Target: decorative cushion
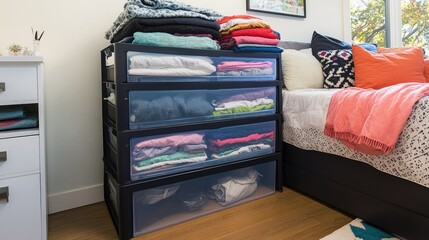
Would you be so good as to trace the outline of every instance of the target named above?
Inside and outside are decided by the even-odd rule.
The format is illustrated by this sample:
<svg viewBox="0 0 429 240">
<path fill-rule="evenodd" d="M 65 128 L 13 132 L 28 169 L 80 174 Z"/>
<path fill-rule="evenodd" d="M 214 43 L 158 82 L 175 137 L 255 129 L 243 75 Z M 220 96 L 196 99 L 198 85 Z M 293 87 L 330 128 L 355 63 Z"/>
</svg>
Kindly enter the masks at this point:
<svg viewBox="0 0 429 240">
<path fill-rule="evenodd" d="M 323 88 L 323 75 L 321 67 L 319 61 L 311 55 L 311 49 L 303 49 L 299 51 L 291 49 L 285 49 L 282 54 L 282 58 L 283 78 L 285 87 L 289 90 L 293 90 L 307 88 Z M 309 51 L 309 54 L 305 53 Z"/>
<path fill-rule="evenodd" d="M 327 50 L 351 49 L 353 47 L 348 43 L 328 36 L 322 35 L 314 31 L 313 34 L 311 42 L 311 46 L 313 55 L 314 56 L 320 61 L 318 54 L 320 51 Z M 364 43 L 362 44 L 358 44 L 367 50 L 373 52 L 377 52 L 377 45 L 375 44 L 368 43 Z"/>
<path fill-rule="evenodd" d="M 354 87 L 354 74 L 355 76 L 354 68 L 354 64 L 352 52 L 350 49 L 342 49 L 340 50 L 324 50 L 319 52 L 318 55 L 320 60 L 319 60 L 322 65 L 323 74 L 324 78 L 323 88 L 339 88 Z"/>
<path fill-rule="evenodd" d="M 423 51 L 419 48 L 413 48 L 395 53 L 372 53 L 367 51 L 361 47 L 353 44 L 352 48 L 355 67 L 355 83 L 356 87 L 378 89 L 395 84 L 409 82 L 420 82 L 422 83 L 426 82 L 424 74 L 424 68 Z"/>
</svg>

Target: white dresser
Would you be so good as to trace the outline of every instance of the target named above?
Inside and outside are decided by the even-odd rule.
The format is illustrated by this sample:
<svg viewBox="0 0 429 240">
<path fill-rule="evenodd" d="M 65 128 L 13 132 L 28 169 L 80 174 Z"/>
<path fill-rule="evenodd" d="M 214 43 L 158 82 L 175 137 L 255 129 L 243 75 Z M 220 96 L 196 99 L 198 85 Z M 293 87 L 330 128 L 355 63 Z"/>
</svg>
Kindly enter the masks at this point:
<svg viewBox="0 0 429 240">
<path fill-rule="evenodd" d="M 7 106 L 23 106 L 38 117 L 38 127 L 22 129 L 0 131 L 0 240 L 32 240 L 47 239 L 47 225 L 45 167 L 45 137 L 43 93 L 43 58 L 34 56 L 28 57 L 0 57 L 0 108 Z"/>
</svg>

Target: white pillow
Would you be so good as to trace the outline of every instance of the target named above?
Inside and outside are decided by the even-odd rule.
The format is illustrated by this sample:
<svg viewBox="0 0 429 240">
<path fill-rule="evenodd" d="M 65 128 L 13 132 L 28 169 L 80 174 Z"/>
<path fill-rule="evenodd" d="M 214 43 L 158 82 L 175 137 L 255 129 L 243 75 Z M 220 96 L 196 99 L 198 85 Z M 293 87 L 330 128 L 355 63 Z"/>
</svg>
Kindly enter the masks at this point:
<svg viewBox="0 0 429 240">
<path fill-rule="evenodd" d="M 303 49 L 299 51 L 291 49 L 285 49 L 282 54 L 282 63 L 283 79 L 285 87 L 289 90 L 292 90 L 308 88 L 323 88 L 324 79 L 321 65 L 317 59 L 311 54 L 311 49 Z"/>
</svg>

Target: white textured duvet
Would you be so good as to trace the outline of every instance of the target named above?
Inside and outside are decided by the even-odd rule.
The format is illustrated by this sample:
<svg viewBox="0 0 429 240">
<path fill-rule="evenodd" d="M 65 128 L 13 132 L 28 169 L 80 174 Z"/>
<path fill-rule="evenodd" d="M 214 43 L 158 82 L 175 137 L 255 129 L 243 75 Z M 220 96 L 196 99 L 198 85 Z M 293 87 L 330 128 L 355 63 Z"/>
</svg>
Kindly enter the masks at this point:
<svg viewBox="0 0 429 240">
<path fill-rule="evenodd" d="M 312 150 L 333 154 L 367 163 L 379 170 L 392 175 L 429 187 L 429 119 L 427 115 L 429 111 L 429 97 L 425 97 L 416 103 L 393 151 L 388 155 L 372 156 L 349 149 L 338 140 L 325 136 L 323 132 L 330 100 L 336 89 L 331 90 L 325 89 L 305 89 L 291 91 L 283 90 L 283 114 L 284 118 L 283 129 L 283 141 L 303 149 Z"/>
</svg>

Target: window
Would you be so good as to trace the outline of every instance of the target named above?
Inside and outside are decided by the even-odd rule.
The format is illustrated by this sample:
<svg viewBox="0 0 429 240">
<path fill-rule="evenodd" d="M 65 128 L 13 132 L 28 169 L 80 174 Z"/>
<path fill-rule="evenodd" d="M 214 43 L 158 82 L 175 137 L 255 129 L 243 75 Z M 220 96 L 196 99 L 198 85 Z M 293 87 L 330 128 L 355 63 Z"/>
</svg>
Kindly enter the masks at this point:
<svg viewBox="0 0 429 240">
<path fill-rule="evenodd" d="M 350 6 L 351 40 L 356 43 L 375 43 L 379 46 L 388 47 L 411 46 L 422 46 L 428 53 L 429 43 L 429 0 L 350 0 Z"/>
</svg>

